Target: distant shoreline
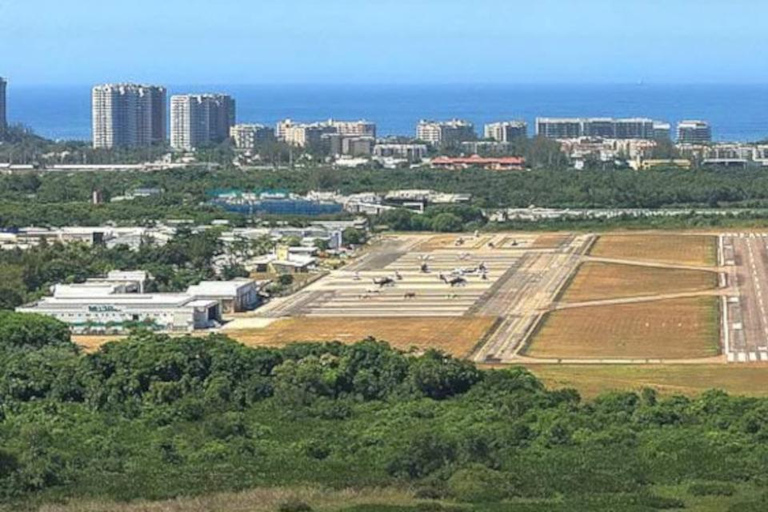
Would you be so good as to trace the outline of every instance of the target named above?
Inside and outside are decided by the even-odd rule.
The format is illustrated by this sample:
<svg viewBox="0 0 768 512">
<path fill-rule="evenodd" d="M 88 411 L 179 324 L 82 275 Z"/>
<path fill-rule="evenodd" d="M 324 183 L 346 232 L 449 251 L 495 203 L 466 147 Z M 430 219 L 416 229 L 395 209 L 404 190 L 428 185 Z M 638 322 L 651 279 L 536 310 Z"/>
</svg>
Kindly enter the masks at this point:
<svg viewBox="0 0 768 512">
<path fill-rule="evenodd" d="M 532 131 L 536 117 L 643 117 L 674 123 L 689 118 L 708 120 L 712 124 L 715 141 L 751 142 L 768 138 L 768 84 L 723 85 L 719 84 L 523 84 L 515 85 L 493 84 L 352 84 L 168 85 L 169 94 L 188 92 L 222 92 L 232 94 L 237 101 L 238 121 L 271 124 L 286 117 L 306 122 L 327 119 L 368 119 L 377 123 L 380 135 L 414 136 L 416 122 L 423 118 L 434 119 L 465 118 L 481 128 L 484 123 L 512 119 L 526 119 Z M 8 91 L 9 122 L 25 124 L 41 135 L 52 139 L 73 140 L 89 140 L 91 136 L 90 97 L 91 85 L 14 85 L 11 80 Z"/>
</svg>

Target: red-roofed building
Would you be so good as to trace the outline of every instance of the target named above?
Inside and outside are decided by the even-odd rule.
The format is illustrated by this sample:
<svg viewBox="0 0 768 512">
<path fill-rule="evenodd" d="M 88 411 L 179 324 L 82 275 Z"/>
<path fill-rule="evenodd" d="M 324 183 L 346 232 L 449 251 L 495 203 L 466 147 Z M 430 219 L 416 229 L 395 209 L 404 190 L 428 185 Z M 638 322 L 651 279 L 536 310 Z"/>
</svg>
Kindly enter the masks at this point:
<svg viewBox="0 0 768 512">
<path fill-rule="evenodd" d="M 481 157 L 477 155 L 473 155 L 468 157 L 447 157 L 443 156 L 434 158 L 431 163 L 432 168 L 443 169 L 458 170 L 472 168 L 483 168 L 488 170 L 505 171 L 519 171 L 525 169 L 525 159 L 521 157 Z"/>
</svg>

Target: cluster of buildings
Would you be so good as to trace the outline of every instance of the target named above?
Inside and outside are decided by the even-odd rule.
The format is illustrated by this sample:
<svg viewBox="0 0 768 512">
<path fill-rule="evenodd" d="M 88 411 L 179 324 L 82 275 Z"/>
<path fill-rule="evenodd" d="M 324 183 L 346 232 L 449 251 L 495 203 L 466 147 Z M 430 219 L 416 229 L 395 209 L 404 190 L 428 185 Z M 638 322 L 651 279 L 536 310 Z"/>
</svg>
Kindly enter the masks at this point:
<svg viewBox="0 0 768 512">
<path fill-rule="evenodd" d="M 415 128 L 415 136 L 378 138 L 376 123 L 367 120 L 347 121 L 333 120 L 306 123 L 285 119 L 272 126 L 257 124 L 237 124 L 235 99 L 225 94 L 185 94 L 168 97 L 163 86 L 130 84 L 106 84 L 94 87 L 92 93 L 93 147 L 98 148 L 140 148 L 168 142 L 173 150 L 186 152 L 230 139 L 248 162 L 265 144 L 278 141 L 306 151 L 319 150 L 333 159 L 337 166 L 356 167 L 374 162 L 386 168 L 406 167 L 421 164 L 443 169 L 459 169 L 480 167 L 491 170 L 519 170 L 525 168 L 525 161 L 516 157 L 519 145 L 515 142 L 530 136 L 526 121 L 514 120 L 485 124 L 479 137 L 472 122 L 458 118 L 446 121 L 420 120 Z M 560 118 L 540 117 L 535 120 L 534 136 L 556 140 L 577 168 L 589 159 L 602 161 L 625 160 L 637 169 L 654 167 L 653 150 L 662 141 L 675 142 L 681 166 L 704 165 L 742 166 L 749 163 L 768 164 L 766 148 L 758 145 L 738 144 L 712 144 L 712 128 L 707 121 L 688 120 L 678 123 L 674 131 L 669 123 L 646 118 Z M 245 200 L 241 206 L 269 213 L 303 213 L 301 200 L 296 198 Z M 6 81 L 0 77 L 0 132 L 7 130 L 6 107 Z M 434 149 L 455 149 L 463 156 L 430 158 Z M 334 207 L 330 207 L 322 213 L 333 213 Z"/>
<path fill-rule="evenodd" d="M 536 118 L 536 135 L 541 137 L 562 140 L 567 139 L 590 138 L 615 139 L 622 140 L 632 139 L 651 140 L 671 140 L 671 127 L 669 123 L 656 121 L 645 118 L 627 118 L 623 119 L 603 118 Z M 680 122 L 677 127 L 677 143 L 707 143 L 712 141 L 712 133 L 711 126 L 706 121 L 691 120 Z"/>
<path fill-rule="evenodd" d="M 259 306 L 267 295 L 267 287 L 271 282 L 243 278 L 226 281 L 203 281 L 179 293 L 150 293 L 151 276 L 146 271 L 112 271 L 101 277 L 93 278 L 77 284 L 59 284 L 52 287 L 50 295 L 20 307 L 15 311 L 50 316 L 68 324 L 74 333 L 89 334 L 119 334 L 137 326 L 143 326 L 166 332 L 188 332 L 221 327 L 225 314 L 249 311 Z M 349 228 L 366 229 L 367 223 L 363 218 L 350 221 L 317 221 L 305 227 L 282 226 L 225 229 L 219 237 L 225 250 L 219 263 L 224 264 L 235 262 L 243 265 L 249 272 L 265 272 L 277 274 L 293 274 L 310 272 L 318 267 L 319 245 L 331 253 L 342 254 L 343 232 Z M 55 240 L 65 243 L 80 242 L 91 244 L 104 243 L 104 237 L 116 228 L 102 227 L 86 228 L 64 228 L 57 230 L 37 230 L 33 228 L 18 231 L 30 241 L 36 236 L 38 244 L 56 235 Z M 239 248 L 241 242 L 256 241 L 265 238 L 274 242 L 273 250 L 265 254 L 251 254 Z M 165 233 L 175 233 L 174 227 L 159 227 Z M 213 226 L 194 226 L 192 230 L 204 230 Z M 122 228 L 126 230 L 139 230 L 144 228 Z"/>
<path fill-rule="evenodd" d="M 101 278 L 88 279 L 85 283 L 53 286 L 52 295 L 17 308 L 17 312 L 39 314 L 55 318 L 70 326 L 74 333 L 120 333 L 140 324 L 159 330 L 173 332 L 190 332 L 195 330 L 215 328 L 221 325 L 223 313 L 247 311 L 257 307 L 261 299 L 261 284 L 248 278 L 229 281 L 205 281 L 190 287 L 184 293 L 146 293 L 145 289 L 149 279 L 148 273 L 141 271 L 114 271 Z"/>
<path fill-rule="evenodd" d="M 144 243 L 151 243 L 157 245 L 165 245 L 176 233 L 176 227 L 171 225 L 160 225 L 155 227 L 143 227 L 139 226 L 125 227 L 102 226 L 98 227 L 63 227 L 59 228 L 37 227 L 26 227 L 12 230 L 0 231 L 0 250 L 20 249 L 24 250 L 44 244 L 64 243 L 82 243 L 90 246 L 97 245 L 103 245 L 110 248 L 124 246 L 136 251 Z"/>
<path fill-rule="evenodd" d="M 6 80 L 2 77 L 0 77 L 0 134 L 4 133 L 7 129 L 7 107 L 6 94 L 7 84 Z"/>
</svg>

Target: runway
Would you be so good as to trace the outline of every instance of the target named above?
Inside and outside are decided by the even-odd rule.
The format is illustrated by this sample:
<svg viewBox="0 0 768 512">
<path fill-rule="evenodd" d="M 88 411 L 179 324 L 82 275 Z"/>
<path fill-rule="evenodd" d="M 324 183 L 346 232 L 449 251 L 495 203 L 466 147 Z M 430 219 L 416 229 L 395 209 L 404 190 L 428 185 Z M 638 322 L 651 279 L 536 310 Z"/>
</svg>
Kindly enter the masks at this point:
<svg viewBox="0 0 768 512">
<path fill-rule="evenodd" d="M 722 264 L 727 267 L 731 290 L 728 296 L 722 299 L 723 347 L 728 363 L 743 363 L 768 362 L 768 234 L 760 233 L 728 233 L 720 237 Z"/>
</svg>

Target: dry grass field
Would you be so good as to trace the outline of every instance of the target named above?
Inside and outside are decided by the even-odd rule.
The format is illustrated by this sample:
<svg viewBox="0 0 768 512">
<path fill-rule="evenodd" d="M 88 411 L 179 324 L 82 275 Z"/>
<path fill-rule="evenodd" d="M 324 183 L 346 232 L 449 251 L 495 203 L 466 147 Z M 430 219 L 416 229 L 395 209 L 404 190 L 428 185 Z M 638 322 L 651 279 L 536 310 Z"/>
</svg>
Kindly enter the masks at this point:
<svg viewBox="0 0 768 512">
<path fill-rule="evenodd" d="M 557 248 L 568 241 L 571 235 L 564 233 L 556 233 L 552 234 L 546 234 L 538 236 L 533 243 L 531 247 L 536 249 Z"/>
<path fill-rule="evenodd" d="M 694 396 L 710 389 L 721 389 L 733 394 L 761 397 L 768 397 L 768 366 L 758 364 L 730 365 L 716 364 L 692 364 L 688 365 L 532 365 L 528 368 L 550 388 L 576 388 L 585 398 L 592 398 L 600 394 L 611 391 L 636 391 L 647 387 L 656 389 L 664 395 L 680 394 Z"/>
<path fill-rule="evenodd" d="M 310 504 L 313 510 L 325 512 L 329 512 L 364 504 L 393 506 L 414 504 L 414 497 L 410 492 L 393 489 L 365 489 L 331 490 L 297 487 L 295 488 L 269 488 L 248 490 L 240 493 L 225 493 L 208 495 L 197 497 L 183 497 L 173 500 L 150 502 L 118 503 L 107 501 L 76 501 L 66 504 L 49 504 L 38 508 L 39 512 L 273 512 L 279 510 L 282 505 L 293 500 Z"/>
<path fill-rule="evenodd" d="M 716 273 L 696 270 L 660 268 L 596 262 L 586 262 L 581 265 L 577 273 L 561 298 L 561 302 L 573 303 L 617 298 L 632 297 L 712 290 L 717 288 L 718 278 Z"/>
<path fill-rule="evenodd" d="M 714 266 L 716 262 L 717 241 L 716 237 L 707 235 L 655 234 L 619 234 L 615 235 L 601 235 L 590 252 L 590 256 L 606 258 L 636 260 L 684 265 L 701 266 Z"/>
<path fill-rule="evenodd" d="M 437 235 L 425 237 L 424 241 L 418 244 L 413 251 L 422 252 L 429 252 L 442 249 L 458 249 L 469 250 L 481 248 L 494 238 L 490 236 L 481 236 L 474 238 L 472 234 L 456 234 Z M 454 245 L 458 239 L 463 239 L 464 243 L 460 246 Z"/>
<path fill-rule="evenodd" d="M 86 352 L 95 352 L 103 345 L 110 342 L 125 339 L 125 336 L 109 335 L 105 335 L 101 336 L 98 335 L 94 336 L 72 336 L 72 340 Z"/>
<path fill-rule="evenodd" d="M 525 354 L 531 357 L 540 358 L 585 359 L 690 359 L 717 356 L 719 343 L 719 325 L 717 299 L 713 297 L 697 297 L 693 298 L 567 309 L 549 313 Z"/>
<path fill-rule="evenodd" d="M 384 318 L 344 318 L 305 317 L 284 319 L 274 323 L 262 329 L 232 330 L 225 333 L 229 336 L 248 346 L 282 346 L 293 342 L 312 341 L 324 342 L 329 341 L 338 341 L 352 343 L 371 337 L 389 342 L 392 346 L 404 350 L 437 348 L 458 357 L 466 357 L 496 320 L 492 317 L 458 317 L 452 318 L 438 317 Z"/>
</svg>

